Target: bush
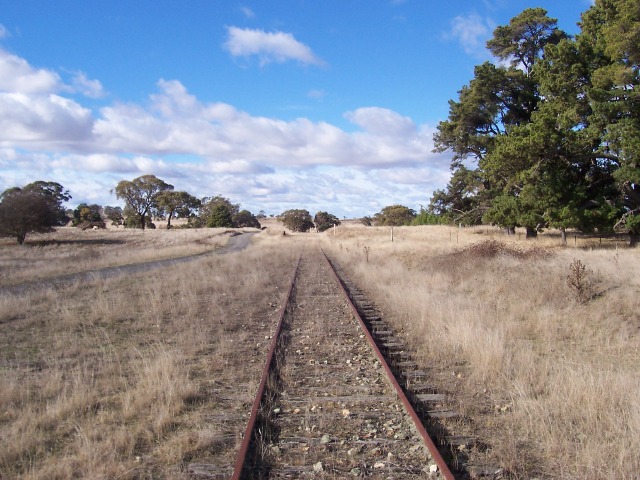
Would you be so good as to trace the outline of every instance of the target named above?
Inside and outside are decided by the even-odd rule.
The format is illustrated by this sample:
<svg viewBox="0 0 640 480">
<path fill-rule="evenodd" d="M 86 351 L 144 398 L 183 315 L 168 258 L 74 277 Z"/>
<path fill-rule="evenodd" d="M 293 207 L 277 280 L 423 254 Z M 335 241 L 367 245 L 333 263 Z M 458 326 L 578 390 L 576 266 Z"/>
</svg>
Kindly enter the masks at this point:
<svg viewBox="0 0 640 480">
<path fill-rule="evenodd" d="M 375 225 L 380 226 L 397 226 L 410 225 L 416 215 L 415 211 L 405 206 L 399 205 L 391 205 L 383 208 L 381 212 L 375 214 L 373 220 Z"/>
<path fill-rule="evenodd" d="M 233 218 L 233 223 L 234 227 L 239 228 L 261 228 L 261 224 L 259 222 L 256 217 L 247 210 L 243 210 L 235 214 Z"/>
<path fill-rule="evenodd" d="M 576 259 L 569 266 L 569 273 L 567 276 L 567 284 L 574 293 L 578 302 L 585 303 L 590 300 L 595 296 L 593 278 L 592 280 L 593 272 L 585 266 L 587 265 Z"/>
<path fill-rule="evenodd" d="M 307 210 L 297 209 L 284 211 L 277 219 L 284 224 L 289 229 L 295 232 L 308 232 L 311 228 L 315 227 L 309 212 Z"/>
<path fill-rule="evenodd" d="M 322 232 L 327 230 L 331 228 L 335 225 L 341 225 L 339 219 L 335 216 L 326 212 L 317 212 L 314 218 L 314 222 L 318 232 Z"/>
</svg>

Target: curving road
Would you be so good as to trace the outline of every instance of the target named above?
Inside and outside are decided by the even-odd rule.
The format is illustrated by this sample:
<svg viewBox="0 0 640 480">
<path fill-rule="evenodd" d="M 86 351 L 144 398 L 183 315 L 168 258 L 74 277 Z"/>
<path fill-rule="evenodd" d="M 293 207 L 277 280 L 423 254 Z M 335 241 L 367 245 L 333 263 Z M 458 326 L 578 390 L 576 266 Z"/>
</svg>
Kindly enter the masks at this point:
<svg viewBox="0 0 640 480">
<path fill-rule="evenodd" d="M 190 262 L 208 256 L 238 252 L 247 248 L 251 241 L 252 236 L 259 232 L 245 232 L 231 237 L 226 245 L 213 251 L 182 257 L 157 260 L 135 264 L 131 264 L 97 269 L 60 276 L 48 279 L 25 282 L 20 284 L 0 287 L 0 294 L 21 294 L 35 290 L 51 287 L 63 287 L 79 281 L 89 281 L 116 277 L 122 275 L 144 272 L 159 268 Z"/>
</svg>

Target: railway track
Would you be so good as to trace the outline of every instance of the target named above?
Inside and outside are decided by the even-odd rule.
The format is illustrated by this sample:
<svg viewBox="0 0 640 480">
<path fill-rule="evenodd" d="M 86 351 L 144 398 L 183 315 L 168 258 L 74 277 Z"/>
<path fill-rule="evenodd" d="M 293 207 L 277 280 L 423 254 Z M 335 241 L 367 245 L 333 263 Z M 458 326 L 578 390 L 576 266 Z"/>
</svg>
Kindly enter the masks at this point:
<svg viewBox="0 0 640 480">
<path fill-rule="evenodd" d="M 233 478 L 412 478 L 455 478 L 426 432 L 418 416 L 406 396 L 404 386 L 409 382 L 419 388 L 422 375 L 402 353 L 401 342 L 397 341 L 366 302 L 351 301 L 348 295 L 359 297 L 360 293 L 348 293 L 328 260 L 320 250 L 309 250 L 302 254 L 290 287 L 288 299 L 282 311 L 241 447 L 234 468 Z M 395 353 L 397 364 L 406 365 L 404 378 L 397 379 L 386 360 Z M 433 393 L 418 393 L 425 403 L 441 402 L 442 398 Z M 367 323 L 362 321 L 360 311 L 371 310 Z M 449 415 L 442 408 L 440 415 Z"/>
</svg>

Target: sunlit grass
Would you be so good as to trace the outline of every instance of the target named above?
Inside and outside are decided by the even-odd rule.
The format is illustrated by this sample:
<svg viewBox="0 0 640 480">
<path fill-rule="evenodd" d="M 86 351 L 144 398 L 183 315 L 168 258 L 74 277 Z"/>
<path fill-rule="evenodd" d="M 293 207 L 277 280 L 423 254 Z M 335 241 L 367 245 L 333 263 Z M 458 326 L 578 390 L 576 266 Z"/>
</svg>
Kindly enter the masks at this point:
<svg viewBox="0 0 640 480">
<path fill-rule="evenodd" d="M 636 373 L 640 356 L 640 278 L 636 275 L 640 264 L 637 251 L 623 247 L 622 239 L 602 250 L 600 238 L 578 238 L 584 245 L 562 247 L 556 236 L 527 241 L 487 228 L 457 230 L 446 227 L 395 228 L 393 244 L 387 228 L 370 229 L 353 226 L 344 229 L 331 241 L 333 253 L 345 264 L 358 284 L 364 286 L 417 351 L 425 366 L 459 378 L 460 391 L 453 392 L 463 411 L 476 412 L 488 403 L 495 406 L 495 413 L 482 420 L 492 426 L 482 432 L 497 462 L 518 476 L 545 475 L 555 478 L 633 478 L 640 469 L 640 381 Z M 585 304 L 567 282 L 571 263 L 578 259 L 589 268 L 595 297 Z M 365 245 L 370 247 L 368 263 L 362 250 Z M 494 249 L 497 240 L 500 252 Z"/>
</svg>

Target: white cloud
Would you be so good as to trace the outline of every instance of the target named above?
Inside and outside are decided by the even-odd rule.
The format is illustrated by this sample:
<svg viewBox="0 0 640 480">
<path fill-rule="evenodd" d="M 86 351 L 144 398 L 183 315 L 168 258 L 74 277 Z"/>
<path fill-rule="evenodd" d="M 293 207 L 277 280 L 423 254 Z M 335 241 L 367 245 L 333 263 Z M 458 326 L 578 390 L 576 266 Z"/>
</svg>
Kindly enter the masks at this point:
<svg viewBox="0 0 640 480">
<path fill-rule="evenodd" d="M 8 92 L 30 94 L 38 94 L 54 92 L 59 90 L 62 86 L 60 78 L 56 73 L 43 69 L 36 69 L 30 66 L 26 60 L 0 49 L 0 92 Z"/>
<path fill-rule="evenodd" d="M 228 37 L 223 47 L 234 57 L 258 57 L 261 65 L 265 65 L 269 63 L 283 63 L 290 60 L 298 61 L 303 64 L 324 65 L 323 61 L 315 55 L 309 47 L 296 40 L 292 34 L 278 31 L 271 33 L 256 29 L 244 29 L 233 27 L 227 27 Z"/>
<path fill-rule="evenodd" d="M 10 35 L 9 31 L 3 26 L 5 25 L 0 24 L 0 39 L 8 38 Z"/>
<path fill-rule="evenodd" d="M 105 93 L 102 85 L 100 81 L 94 79 L 94 80 L 89 79 L 84 72 L 78 72 L 73 76 L 72 84 L 75 90 L 90 98 L 94 98 L 95 99 L 104 97 Z"/>
<path fill-rule="evenodd" d="M 252 19 L 256 17 L 256 16 L 252 9 L 248 7 L 244 6 L 240 7 L 240 10 L 246 18 Z"/>
<path fill-rule="evenodd" d="M 351 112 L 346 112 L 345 117 L 351 122 L 359 126 L 366 132 L 376 136 L 384 137 L 389 136 L 404 137 L 416 134 L 416 127 L 413 121 L 409 117 L 404 117 L 393 111 L 387 109 L 376 107 L 368 107 L 366 108 L 361 108 Z"/>
<path fill-rule="evenodd" d="M 54 94 L 44 95 L 27 95 L 23 93 L 0 93 L 0 142 L 22 146 L 28 145 L 32 142 L 42 142 L 41 148 L 53 148 L 82 143 L 90 138 L 93 121 L 91 112 L 73 101 Z"/>
<path fill-rule="evenodd" d="M 52 179 L 71 189 L 75 202 L 117 203 L 109 192 L 119 180 L 150 173 L 197 196 L 225 195 L 247 208 L 277 213 L 288 208 L 298 207 L 354 215 L 372 214 L 387 204 L 419 201 L 424 204 L 434 189 L 443 187 L 448 177 L 448 156 L 432 153 L 434 129 L 427 125 L 418 125 L 410 118 L 388 109 L 374 106 L 359 108 L 343 114 L 354 126 L 356 131 L 349 132 L 325 122 L 316 122 L 303 117 L 288 121 L 251 114 L 226 103 L 201 101 L 176 80 L 159 80 L 156 92 L 143 104 L 112 103 L 95 112 L 53 90 L 67 91 L 55 73 L 31 68 L 22 58 L 4 54 L 5 63 L 31 86 L 23 91 L 0 91 L 0 190 L 40 179 Z M 87 80 L 95 93 L 101 91 L 98 83 Z"/>
<path fill-rule="evenodd" d="M 495 28 L 495 24 L 489 19 L 474 13 L 466 16 L 457 16 L 451 22 L 451 28 L 449 32 L 445 34 L 445 38 L 451 38 L 457 41 L 467 54 L 480 57 L 484 57 L 488 55 L 486 48 L 486 41 L 490 39 Z"/>
</svg>

